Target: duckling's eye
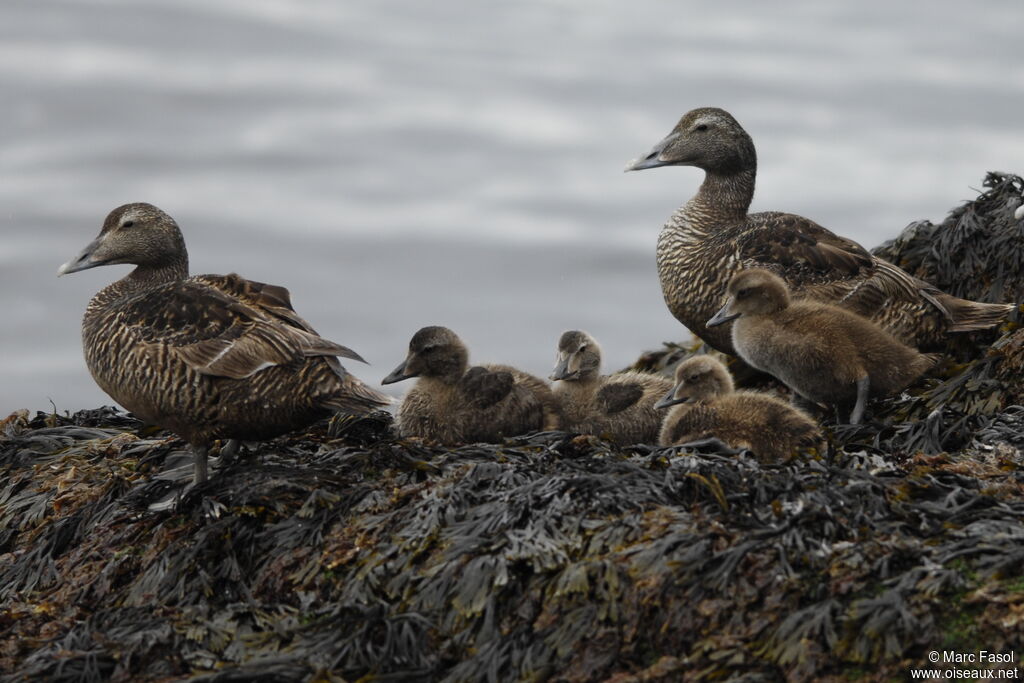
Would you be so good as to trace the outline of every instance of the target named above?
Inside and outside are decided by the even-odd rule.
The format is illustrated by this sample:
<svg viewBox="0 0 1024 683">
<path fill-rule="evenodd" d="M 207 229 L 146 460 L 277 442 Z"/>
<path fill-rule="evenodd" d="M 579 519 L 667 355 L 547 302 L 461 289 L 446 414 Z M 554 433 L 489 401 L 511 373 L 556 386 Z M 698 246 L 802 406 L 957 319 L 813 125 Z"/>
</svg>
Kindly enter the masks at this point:
<svg viewBox="0 0 1024 683">
<path fill-rule="evenodd" d="M 588 348 L 586 344 L 584 344 L 580 346 L 577 352 L 577 353 L 581 353 Z"/>
<path fill-rule="evenodd" d="M 695 131 L 700 132 L 705 132 L 709 129 L 707 124 L 698 124 L 694 129 Z"/>
<path fill-rule="evenodd" d="M 134 222 L 133 220 L 129 220 L 122 223 L 122 228 L 130 228 L 134 226 Z"/>
<path fill-rule="evenodd" d="M 749 295 L 750 291 L 748 288 L 744 288 L 737 291 L 736 296 L 738 298 L 743 298 Z"/>
<path fill-rule="evenodd" d="M 699 378 L 699 374 L 693 374 L 688 377 L 688 380 L 692 382 L 695 381 Z"/>
</svg>

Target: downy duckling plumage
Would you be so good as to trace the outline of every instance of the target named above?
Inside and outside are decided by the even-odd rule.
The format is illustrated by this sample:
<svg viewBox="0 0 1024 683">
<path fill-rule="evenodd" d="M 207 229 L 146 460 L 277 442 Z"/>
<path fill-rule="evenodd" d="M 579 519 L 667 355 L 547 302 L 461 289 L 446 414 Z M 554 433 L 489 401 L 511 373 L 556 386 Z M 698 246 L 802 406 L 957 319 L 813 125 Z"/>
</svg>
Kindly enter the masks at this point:
<svg viewBox="0 0 1024 683">
<path fill-rule="evenodd" d="M 757 161 L 753 141 L 731 114 L 719 108 L 699 108 L 686 113 L 672 131 L 645 156 L 631 162 L 626 171 L 673 165 L 695 166 L 706 172 L 698 193 L 672 215 L 660 233 L 657 248 L 657 264 L 664 298 L 672 314 L 697 336 L 719 351 L 735 355 L 728 327 L 709 328 L 705 325 L 722 301 L 728 281 L 737 271 L 761 266 L 783 277 L 789 287 L 803 297 L 838 305 L 870 318 L 904 343 L 917 348 L 941 346 L 947 333 L 987 329 L 996 325 L 1015 307 L 1011 304 L 978 303 L 951 296 L 872 254 L 855 242 L 839 236 L 805 217 L 773 211 L 748 214 L 755 187 Z"/>
<path fill-rule="evenodd" d="M 604 376 L 600 375 L 601 349 L 595 340 L 584 331 L 566 331 L 559 340 L 556 366 L 551 377 L 555 394 L 560 402 L 566 431 L 599 435 L 620 444 L 655 443 L 660 428 L 662 413 L 653 406 L 671 386 L 671 380 L 655 375 L 630 371 Z"/>
<path fill-rule="evenodd" d="M 500 442 L 505 438 L 534 431 L 558 429 L 561 424 L 558 404 L 547 383 L 537 377 L 505 365 L 487 365 L 470 367 L 468 350 L 460 338 L 447 327 L 429 326 L 419 330 L 411 339 L 407 358 L 381 382 L 387 384 L 410 378 L 419 378 L 403 398 L 395 418 L 400 436 L 426 438 L 445 443 Z"/>
<path fill-rule="evenodd" d="M 207 480 L 207 448 L 216 439 L 258 440 L 278 436 L 339 412 L 363 414 L 391 403 L 391 399 L 364 384 L 341 367 L 337 356 L 363 361 L 353 350 L 323 338 L 294 311 L 286 288 L 244 279 L 236 274 L 189 276 L 187 248 L 177 223 L 167 214 L 151 204 L 133 203 L 116 208 L 107 216 L 99 236 L 57 272 L 62 275 L 110 264 L 135 264 L 133 272 L 96 293 L 88 305 L 82 322 L 83 345 L 87 366 L 98 385 L 118 403 L 144 421 L 167 428 L 188 442 L 195 453 L 194 483 Z"/>
<path fill-rule="evenodd" d="M 657 405 L 661 408 L 669 408 L 664 417 L 658 443 L 662 446 L 681 445 L 715 437 L 733 448 L 746 448 L 765 462 L 782 462 L 790 459 L 800 448 L 824 446 L 819 427 L 808 415 L 776 397 L 764 393 L 744 390 L 736 391 L 730 374 L 722 362 L 708 354 L 690 358 L 680 363 L 675 370 L 675 385 Z"/>
<path fill-rule="evenodd" d="M 732 321 L 731 338 L 738 355 L 751 366 L 774 376 L 807 400 L 839 406 L 853 405 L 850 422 L 855 425 L 860 421 L 869 395 L 884 396 L 903 389 L 934 365 L 938 358 L 937 354 L 922 354 L 899 341 L 872 321 L 843 308 L 809 300 L 792 300 L 784 279 L 764 269 L 752 269 L 736 273 L 728 283 L 726 304 L 706 323 L 711 327 Z"/>
</svg>

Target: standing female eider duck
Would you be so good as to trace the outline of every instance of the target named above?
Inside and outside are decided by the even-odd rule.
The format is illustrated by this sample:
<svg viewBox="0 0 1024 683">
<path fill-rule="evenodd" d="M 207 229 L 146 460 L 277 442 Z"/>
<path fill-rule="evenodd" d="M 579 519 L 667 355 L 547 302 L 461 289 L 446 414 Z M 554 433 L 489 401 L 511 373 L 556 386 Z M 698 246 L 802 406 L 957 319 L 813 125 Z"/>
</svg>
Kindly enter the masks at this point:
<svg viewBox="0 0 1024 683">
<path fill-rule="evenodd" d="M 987 329 L 997 324 L 1015 307 L 1011 305 L 977 303 L 948 295 L 870 253 L 860 246 L 801 216 L 779 212 L 747 213 L 754 193 L 757 162 L 754 145 L 749 135 L 729 113 L 719 108 L 699 108 L 685 114 L 673 130 L 645 156 L 628 164 L 626 171 L 673 165 L 694 166 L 705 170 L 705 179 L 696 195 L 674 213 L 662 229 L 657 245 L 657 264 L 664 297 L 672 314 L 697 336 L 719 351 L 735 355 L 727 328 L 708 329 L 705 324 L 720 304 L 731 275 L 745 268 L 763 267 L 781 275 L 794 291 L 807 298 L 837 304 L 871 318 L 901 341 L 917 348 L 942 344 L 945 333 Z"/>
<path fill-rule="evenodd" d="M 134 271 L 103 289 L 91 299 L 83 318 L 83 344 L 87 366 L 98 385 L 117 402 L 144 421 L 170 429 L 190 444 L 195 454 L 194 483 L 207 480 L 207 448 L 214 439 L 262 440 L 283 434 L 339 412 L 365 414 L 392 401 L 345 371 L 336 356 L 363 361 L 353 350 L 320 337 L 293 309 L 287 288 L 246 280 L 236 274 L 188 276 L 188 255 L 179 227 L 170 216 L 151 204 L 132 203 L 116 208 L 108 215 L 98 237 L 58 270 L 58 276 L 105 265 L 135 264 Z"/>
<path fill-rule="evenodd" d="M 869 319 L 836 306 L 808 300 L 791 301 L 788 289 L 781 278 L 764 269 L 751 269 L 735 274 L 728 283 L 726 303 L 707 323 L 710 328 L 734 320 L 731 331 L 732 343 L 738 354 L 749 365 L 772 375 L 809 401 L 840 406 L 854 405 L 850 419 L 851 425 L 860 423 L 869 394 L 884 396 L 905 388 L 938 361 L 938 354 L 922 354 L 900 342 Z"/>
<path fill-rule="evenodd" d="M 658 442 L 661 446 L 680 445 L 714 437 L 735 448 L 746 448 L 766 462 L 781 462 L 790 459 L 799 447 L 822 446 L 822 438 L 817 424 L 806 414 L 774 396 L 752 391 L 735 391 L 731 375 L 720 361 L 707 355 L 690 358 L 680 363 L 675 370 L 675 385 L 657 405 L 660 409 L 673 406 L 665 416 Z"/>
<path fill-rule="evenodd" d="M 655 443 L 663 415 L 653 406 L 671 386 L 671 381 L 664 377 L 636 372 L 624 372 L 600 377 L 601 349 L 594 339 L 584 331 L 566 331 L 559 340 L 557 364 L 550 379 L 556 382 L 553 392 L 560 401 L 566 431 L 603 436 L 619 444 Z"/>
<path fill-rule="evenodd" d="M 395 417 L 400 436 L 428 438 L 444 443 L 500 442 L 505 438 L 534 431 L 558 429 L 561 424 L 557 401 L 546 383 L 534 376 L 504 365 L 469 366 L 467 348 L 458 336 L 448 328 L 430 325 L 417 331 L 410 341 L 407 359 L 381 381 L 384 385 L 416 377 L 417 381 L 404 397 Z"/>
</svg>

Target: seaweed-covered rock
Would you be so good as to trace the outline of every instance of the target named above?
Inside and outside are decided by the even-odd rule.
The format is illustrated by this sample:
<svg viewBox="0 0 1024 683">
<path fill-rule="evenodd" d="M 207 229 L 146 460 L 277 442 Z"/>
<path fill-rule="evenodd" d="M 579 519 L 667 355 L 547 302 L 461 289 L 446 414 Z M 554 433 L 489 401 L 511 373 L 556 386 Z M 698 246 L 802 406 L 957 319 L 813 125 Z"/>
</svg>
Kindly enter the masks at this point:
<svg viewBox="0 0 1024 683">
<path fill-rule="evenodd" d="M 896 239 L 882 245 L 873 252 L 896 263 L 909 272 L 957 296 L 988 302 L 1024 302 L 1024 220 L 1014 214 L 1024 203 L 1024 178 L 1011 174 L 989 173 L 983 183 L 985 189 L 976 199 L 955 208 L 940 225 L 925 221 L 914 222 Z M 962 363 L 948 368 L 946 379 L 922 395 L 921 408 L 915 413 L 952 405 L 968 416 L 981 415 L 992 416 L 1012 405 L 1024 403 L 1024 332 L 1021 326 L 1022 315 L 1020 307 L 1000 328 L 990 333 L 971 335 L 953 335 L 949 351 Z"/>
<path fill-rule="evenodd" d="M 762 465 L 751 458 L 645 447 L 618 449 L 596 438 L 545 432 L 495 446 L 471 445 L 451 450 L 386 437 L 367 447 L 330 436 L 329 427 L 262 445 L 188 496 L 171 513 L 146 513 L 146 504 L 164 493 L 151 471 L 185 446 L 173 438 L 147 438 L 108 426 L 17 427 L 0 442 L 0 463 L 6 483 L 0 497 L 4 537 L 0 565 L 0 666 L 16 679 L 89 680 L 353 680 L 365 676 L 388 680 L 641 680 L 710 679 L 741 672 L 809 679 L 870 664 L 895 673 L 950 637 L 991 648 L 1020 646 L 1019 631 L 1002 625 L 1016 613 L 1024 535 L 1019 412 L 1010 412 L 961 453 L 891 459 L 870 448 L 848 451 L 837 442 L 831 458 L 797 465 Z M 970 633 L 950 632 L 950 616 L 972 617 Z"/>
<path fill-rule="evenodd" d="M 1024 178 L 1011 174 L 989 173 L 983 181 L 984 191 L 974 200 L 952 210 L 944 221 L 937 225 L 927 220 L 911 223 L 900 236 L 872 250 L 874 254 L 898 265 L 909 273 L 927 281 L 944 291 L 962 298 L 992 303 L 1024 301 L 1024 219 L 1015 218 L 1015 210 L 1024 204 Z"/>
<path fill-rule="evenodd" d="M 176 486 L 168 471 L 187 457 L 187 445 L 110 407 L 66 416 L 18 411 L 0 425 L 0 680 L 135 681 L 550 681 L 802 680 L 904 677 L 908 668 L 927 667 L 931 650 L 1020 652 L 1024 638 L 1024 417 L 1021 333 L 1014 319 L 987 340 L 971 335 L 960 356 L 902 395 L 872 404 L 869 422 L 855 427 L 826 423 L 829 448 L 798 463 L 761 464 L 745 452 L 614 446 L 597 438 L 547 431 L 498 444 L 444 448 L 393 438 L 387 413 L 322 423 L 302 433 L 254 445 L 166 512 L 149 511 Z M 674 345 L 637 361 L 648 369 L 663 369 L 694 350 Z M 968 206 L 957 215 L 1000 216 L 1007 214 Z M 1017 282 L 1010 269 L 984 282 Z M 942 255 L 931 262 L 941 278 Z"/>
</svg>

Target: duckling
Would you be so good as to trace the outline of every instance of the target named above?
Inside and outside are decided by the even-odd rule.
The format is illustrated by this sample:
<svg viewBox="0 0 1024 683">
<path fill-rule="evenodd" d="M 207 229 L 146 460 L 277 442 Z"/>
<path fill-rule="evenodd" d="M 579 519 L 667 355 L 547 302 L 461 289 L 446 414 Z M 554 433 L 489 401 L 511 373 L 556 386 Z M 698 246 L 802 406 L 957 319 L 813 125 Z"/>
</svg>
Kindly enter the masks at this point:
<svg viewBox="0 0 1024 683">
<path fill-rule="evenodd" d="M 460 338 L 448 328 L 430 325 L 417 331 L 410 341 L 407 358 L 381 382 L 386 385 L 417 376 L 417 382 L 404 397 L 396 415 L 396 423 L 400 435 L 429 438 L 444 443 L 501 442 L 504 438 L 533 431 L 557 429 L 561 423 L 557 402 L 547 384 L 538 378 L 511 367 L 500 365 L 469 366 L 467 348 Z"/>
<path fill-rule="evenodd" d="M 767 462 L 780 462 L 790 459 L 797 448 L 812 446 L 822 447 L 823 443 L 818 425 L 806 414 L 775 397 L 764 393 L 744 390 L 736 392 L 732 378 L 725 366 L 713 356 L 703 355 L 690 358 L 678 364 L 675 373 L 675 385 L 656 406 L 663 409 L 672 406 L 664 418 L 658 441 L 661 446 L 680 445 L 714 437 L 735 448 L 746 448 Z"/>
<path fill-rule="evenodd" d="M 749 269 L 736 274 L 729 281 L 727 302 L 707 323 L 710 328 L 734 320 L 731 332 L 733 345 L 740 357 L 755 368 L 771 374 L 809 401 L 842 406 L 854 403 L 850 424 L 860 423 L 869 394 L 883 396 L 902 390 L 938 361 L 938 354 L 923 354 L 900 342 L 872 321 L 843 308 L 809 300 L 792 300 L 784 279 L 764 269 Z"/>
<path fill-rule="evenodd" d="M 716 329 L 705 326 L 722 300 L 729 279 L 739 270 L 760 267 L 781 275 L 791 289 L 806 298 L 839 305 L 872 319 L 903 343 L 918 348 L 942 345 L 946 333 L 988 329 L 998 324 L 1015 307 L 1011 304 L 985 304 L 953 297 L 872 254 L 855 242 L 837 235 L 805 217 L 781 212 L 748 213 L 755 186 L 757 163 L 754 143 L 731 114 L 719 108 L 699 108 L 686 113 L 669 135 L 644 156 L 628 164 L 626 171 L 673 165 L 695 166 L 705 171 L 705 178 L 697 194 L 671 216 L 659 235 L 656 260 L 664 298 L 672 314 L 692 332 L 718 351 L 735 355 L 728 327 Z"/>
<path fill-rule="evenodd" d="M 80 254 L 60 267 L 58 276 L 112 264 L 135 264 L 133 272 L 99 291 L 88 304 L 83 320 L 83 346 L 87 366 L 98 385 L 117 402 L 143 420 L 170 430 L 189 443 L 195 455 L 193 483 L 207 481 L 207 448 L 214 439 L 253 440 L 270 438 L 303 427 L 338 412 L 363 414 L 391 403 L 391 399 L 362 383 L 340 365 L 337 356 L 365 362 L 354 350 L 323 338 L 294 311 L 287 288 L 247 280 L 236 274 L 189 276 L 187 251 L 182 233 L 173 218 L 152 204 L 134 203 L 117 207 L 106 217 L 100 233 Z"/>
<path fill-rule="evenodd" d="M 655 403 L 671 386 L 671 380 L 654 375 L 636 372 L 624 372 L 600 377 L 601 348 L 587 332 L 575 330 L 563 333 L 558 343 L 558 360 L 550 379 L 554 381 L 554 393 L 561 402 L 565 431 L 605 436 L 618 444 L 655 443 L 661 423 L 661 413 L 654 408 Z"/>
</svg>

